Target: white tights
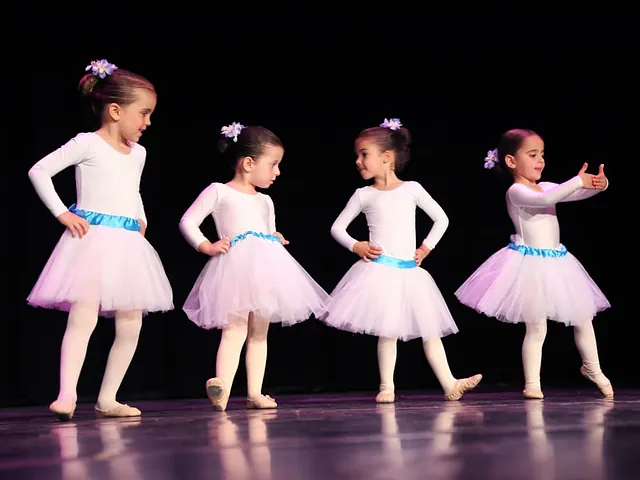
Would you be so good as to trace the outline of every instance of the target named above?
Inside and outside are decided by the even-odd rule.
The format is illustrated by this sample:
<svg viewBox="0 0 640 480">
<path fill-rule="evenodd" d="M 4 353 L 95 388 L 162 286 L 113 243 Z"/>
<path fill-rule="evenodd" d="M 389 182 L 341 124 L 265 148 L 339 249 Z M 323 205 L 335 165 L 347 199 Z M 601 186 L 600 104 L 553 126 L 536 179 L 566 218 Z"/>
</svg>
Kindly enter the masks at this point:
<svg viewBox="0 0 640 480">
<path fill-rule="evenodd" d="M 98 314 L 98 305 L 93 303 L 76 303 L 71 307 L 61 349 L 60 378 L 60 389 L 58 400 L 73 403 L 77 402 L 77 386 L 79 377 L 85 358 L 88 344 L 91 336 L 97 324 Z M 135 353 L 142 324 L 142 311 L 117 311 L 115 318 L 115 339 L 110 352 L 97 403 L 98 409 L 107 410 L 117 407 L 116 395 L 118 390 Z"/>
<path fill-rule="evenodd" d="M 456 379 L 452 374 L 449 366 L 444 347 L 440 338 L 433 338 L 423 342 L 423 346 L 426 358 L 430 366 L 437 378 L 442 388 L 445 393 L 449 392 L 454 386 Z M 383 337 L 379 337 L 377 349 L 380 377 L 380 391 L 394 392 L 394 374 L 397 355 L 397 339 Z"/>
<path fill-rule="evenodd" d="M 246 321 L 239 319 L 233 319 L 230 326 L 224 329 L 218 350 L 216 364 L 216 377 L 222 379 L 226 387 L 230 390 L 238 367 L 242 348 L 246 341 L 245 361 L 247 374 L 247 388 L 248 398 L 256 398 L 261 396 L 267 357 L 267 337 L 269 325 L 268 321 L 251 313 Z"/>
<path fill-rule="evenodd" d="M 534 323 L 526 323 L 526 332 L 522 347 L 522 356 L 525 381 L 525 391 L 541 391 L 541 385 L 540 376 L 543 344 L 546 336 L 548 320 L 544 319 Z M 601 371 L 598 354 L 596 340 L 592 322 L 589 322 L 583 325 L 574 327 L 574 340 L 585 368 L 596 384 L 607 384 L 608 380 Z"/>
</svg>

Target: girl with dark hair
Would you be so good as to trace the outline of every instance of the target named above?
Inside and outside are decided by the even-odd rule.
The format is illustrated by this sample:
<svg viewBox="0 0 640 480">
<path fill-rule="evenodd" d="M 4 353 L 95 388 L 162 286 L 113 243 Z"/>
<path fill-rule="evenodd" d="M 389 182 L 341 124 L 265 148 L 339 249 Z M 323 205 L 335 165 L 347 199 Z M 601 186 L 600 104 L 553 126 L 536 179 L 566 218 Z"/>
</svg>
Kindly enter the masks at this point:
<svg viewBox="0 0 640 480">
<path fill-rule="evenodd" d="M 596 384 L 605 398 L 613 398 L 614 393 L 610 382 L 601 370 L 592 320 L 597 313 L 610 307 L 609 302 L 576 258 L 561 244 L 556 208 L 557 203 L 587 199 L 606 189 L 608 184 L 602 164 L 597 175 L 586 174 L 588 164 L 584 164 L 576 176 L 561 184 L 540 181 L 545 165 L 544 140 L 532 130 L 514 129 L 504 133 L 497 149 L 489 152 L 485 160 L 485 168 L 499 170 L 513 177 L 513 183 L 506 193 L 507 211 L 516 230 L 509 244 L 494 254 L 475 271 L 455 293 L 459 301 L 481 313 L 509 323 L 526 323 L 526 332 L 522 347 L 522 358 L 525 378 L 524 397 L 530 399 L 543 399 L 540 377 L 543 344 L 546 336 L 547 318 L 574 327 L 574 338 L 582 360 L 581 374 Z"/>
<path fill-rule="evenodd" d="M 234 178 L 228 183 L 213 183 L 204 190 L 186 212 L 180 221 L 180 229 L 188 242 L 198 251 L 211 257 L 202 271 L 184 305 L 188 318 L 203 329 L 223 329 L 216 362 L 216 377 L 206 381 L 207 394 L 215 410 L 222 411 L 226 409 L 242 349 L 246 340 L 247 408 L 269 409 L 278 407 L 274 399 L 261 393 L 267 357 L 267 335 L 270 323 L 278 322 L 284 325 L 292 325 L 324 313 L 329 296 L 307 273 L 284 248 L 289 242 L 277 231 L 274 204 L 269 196 L 258 192 L 257 188 L 268 189 L 280 174 L 280 165 L 284 152 L 281 140 L 268 129 L 258 126 L 245 127 L 237 122 L 222 128 L 220 150 L 234 169 Z M 200 225 L 210 214 L 215 222 L 219 240 L 211 243 L 201 232 Z"/>
<path fill-rule="evenodd" d="M 459 331 L 435 282 L 427 271 L 419 267 L 424 259 L 434 249 L 448 227 L 448 218 L 444 211 L 418 182 L 400 180 L 396 174 L 409 160 L 410 133 L 398 119 L 385 120 L 380 126 L 363 130 L 355 141 L 356 165 L 363 179 L 373 181 L 373 185 L 357 189 L 331 228 L 332 235 L 338 242 L 361 258 L 345 275 L 333 291 L 330 311 L 321 319 L 329 325 L 342 330 L 378 336 L 378 356 L 380 383 L 376 403 L 393 403 L 395 399 L 394 373 L 397 353 L 397 340 L 422 339 L 425 355 L 445 394 L 446 400 L 459 400 L 464 393 L 476 387 L 483 376 L 478 375 L 458 380 L 452 375 L 441 338 Z M 415 215 L 418 206 L 434 221 L 432 230 L 416 250 Z M 347 227 L 361 211 L 365 214 L 369 228 L 369 241 L 357 241 L 347 233 Z"/>
</svg>

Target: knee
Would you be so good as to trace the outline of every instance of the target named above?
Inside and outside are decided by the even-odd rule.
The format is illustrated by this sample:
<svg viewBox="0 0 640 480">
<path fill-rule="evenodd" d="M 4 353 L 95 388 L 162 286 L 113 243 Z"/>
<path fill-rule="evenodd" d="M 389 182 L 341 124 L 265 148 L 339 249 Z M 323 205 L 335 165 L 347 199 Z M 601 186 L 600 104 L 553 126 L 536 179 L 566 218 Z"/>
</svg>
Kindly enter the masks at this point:
<svg viewBox="0 0 640 480">
<path fill-rule="evenodd" d="M 116 335 L 134 338 L 137 338 L 140 332 L 142 325 L 142 311 L 127 311 L 125 312 L 117 312 L 116 317 Z"/>
<path fill-rule="evenodd" d="M 525 339 L 539 342 L 543 342 L 545 339 L 547 331 L 547 326 L 546 322 L 538 322 L 534 323 L 526 323 L 526 330 Z"/>
<path fill-rule="evenodd" d="M 248 341 L 255 343 L 263 343 L 267 341 L 268 332 L 268 328 L 253 328 L 249 330 Z"/>
</svg>

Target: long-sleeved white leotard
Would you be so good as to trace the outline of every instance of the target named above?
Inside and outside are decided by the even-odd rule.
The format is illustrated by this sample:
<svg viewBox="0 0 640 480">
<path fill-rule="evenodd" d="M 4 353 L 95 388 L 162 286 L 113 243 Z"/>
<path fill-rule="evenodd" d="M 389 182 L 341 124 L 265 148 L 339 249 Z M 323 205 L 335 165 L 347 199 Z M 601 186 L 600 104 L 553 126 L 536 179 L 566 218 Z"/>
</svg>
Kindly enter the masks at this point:
<svg viewBox="0 0 640 480">
<path fill-rule="evenodd" d="M 506 195 L 507 209 L 515 229 L 514 243 L 528 245 L 535 248 L 548 249 L 557 249 L 560 244 L 559 226 L 556 213 L 556 203 L 575 201 L 589 198 L 600 192 L 600 190 L 583 188 L 581 177 L 577 176 L 561 184 L 546 182 L 538 183 L 544 191 L 540 192 L 519 183 L 514 183 L 508 190 Z"/>
<path fill-rule="evenodd" d="M 183 216 L 180 222 L 180 230 L 188 242 L 196 249 L 204 242 L 208 240 L 199 227 L 208 215 L 212 215 L 214 220 L 219 238 L 227 237 L 232 240 L 236 235 L 251 231 L 272 234 L 276 231 L 274 205 L 272 199 L 267 195 L 261 193 L 249 194 L 241 192 L 225 184 L 219 183 L 211 183 L 198 197 Z"/>
<path fill-rule="evenodd" d="M 334 223 L 331 229 L 332 236 L 343 246 L 352 251 L 357 241 L 347 233 L 347 227 L 361 211 L 365 214 L 369 229 L 369 241 L 379 246 L 385 255 L 402 259 L 413 259 L 416 248 L 416 206 L 421 208 L 435 223 L 422 243 L 431 250 L 437 245 L 448 227 L 449 221 L 445 212 L 418 182 L 408 181 L 393 190 L 383 191 L 370 186 L 357 189 Z"/>
<path fill-rule="evenodd" d="M 52 182 L 52 177 L 69 166 L 75 166 L 77 207 L 82 210 L 140 219 L 147 225 L 147 220 L 139 189 L 141 176 L 146 158 L 146 149 L 135 142 L 127 155 L 117 151 L 96 133 L 80 133 L 61 147 L 43 158 L 30 169 L 29 177 L 39 197 L 54 216 L 58 217 L 68 209 L 57 193 Z"/>
</svg>

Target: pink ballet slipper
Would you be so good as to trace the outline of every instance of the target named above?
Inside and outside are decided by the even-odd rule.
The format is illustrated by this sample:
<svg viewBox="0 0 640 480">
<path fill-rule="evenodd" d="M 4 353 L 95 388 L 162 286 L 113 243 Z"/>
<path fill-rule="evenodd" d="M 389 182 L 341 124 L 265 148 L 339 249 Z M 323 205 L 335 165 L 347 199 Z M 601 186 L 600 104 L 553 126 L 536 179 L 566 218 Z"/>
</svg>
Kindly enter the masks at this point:
<svg viewBox="0 0 640 480">
<path fill-rule="evenodd" d="M 76 408 L 76 403 L 68 401 L 60 400 L 59 399 L 51 403 L 49 410 L 53 413 L 58 416 L 61 421 L 68 421 L 72 419 Z"/>
<path fill-rule="evenodd" d="M 456 401 L 460 399 L 465 393 L 475 388 L 479 384 L 482 379 L 482 374 L 478 374 L 468 378 L 462 379 L 456 381 L 453 387 L 449 392 L 445 394 L 445 399 L 448 401 Z"/>
<path fill-rule="evenodd" d="M 225 411 L 228 403 L 230 393 L 221 378 L 211 378 L 206 383 L 206 387 L 207 395 L 215 411 Z"/>
<path fill-rule="evenodd" d="M 260 395 L 259 397 L 249 398 L 247 400 L 247 409 L 273 409 L 277 408 L 277 404 L 273 398 L 267 395 Z"/>
</svg>

